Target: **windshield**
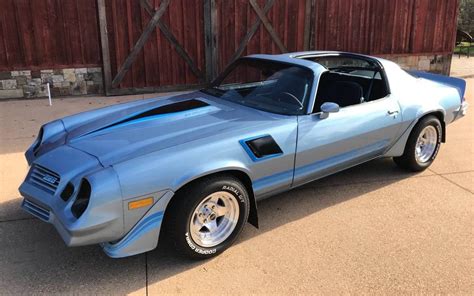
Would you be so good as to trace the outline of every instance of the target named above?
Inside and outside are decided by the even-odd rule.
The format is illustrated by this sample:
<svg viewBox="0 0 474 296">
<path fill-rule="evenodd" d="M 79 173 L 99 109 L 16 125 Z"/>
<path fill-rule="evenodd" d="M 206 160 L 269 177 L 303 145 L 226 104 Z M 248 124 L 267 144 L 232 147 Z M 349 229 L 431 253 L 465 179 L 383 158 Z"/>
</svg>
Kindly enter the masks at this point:
<svg viewBox="0 0 474 296">
<path fill-rule="evenodd" d="M 250 107 L 269 112 L 288 115 L 295 115 L 305 113 L 308 99 L 313 79 L 312 71 L 308 69 L 294 65 L 261 59 L 244 58 L 239 60 L 231 66 L 230 70 L 220 77 L 208 88 L 204 91 L 220 98 Z"/>
</svg>

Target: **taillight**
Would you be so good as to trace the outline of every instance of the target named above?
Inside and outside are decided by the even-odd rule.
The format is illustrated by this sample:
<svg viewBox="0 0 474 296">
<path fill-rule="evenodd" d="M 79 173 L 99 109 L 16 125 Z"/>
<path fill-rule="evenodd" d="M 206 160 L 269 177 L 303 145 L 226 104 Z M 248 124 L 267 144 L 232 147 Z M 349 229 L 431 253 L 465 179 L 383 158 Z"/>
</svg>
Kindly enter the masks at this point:
<svg viewBox="0 0 474 296">
<path fill-rule="evenodd" d="M 82 179 L 81 183 L 77 197 L 72 206 L 71 209 L 72 214 L 77 218 L 78 218 L 83 214 L 87 207 L 88 206 L 91 193 L 91 186 L 88 180 L 86 179 Z"/>
</svg>

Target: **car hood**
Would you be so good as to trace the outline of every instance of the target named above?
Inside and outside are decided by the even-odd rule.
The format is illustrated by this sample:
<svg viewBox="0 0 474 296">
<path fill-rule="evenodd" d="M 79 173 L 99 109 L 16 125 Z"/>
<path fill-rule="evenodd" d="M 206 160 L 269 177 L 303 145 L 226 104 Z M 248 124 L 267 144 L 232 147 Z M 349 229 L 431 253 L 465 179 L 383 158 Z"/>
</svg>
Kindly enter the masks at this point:
<svg viewBox="0 0 474 296">
<path fill-rule="evenodd" d="M 200 91 L 168 98 L 145 100 L 104 108 L 64 118 L 63 123 L 68 134 L 66 144 L 98 158 L 103 165 L 110 165 L 127 159 L 189 142 L 229 131 L 238 133 L 240 128 L 263 124 L 276 119 L 272 114 L 228 102 L 205 94 Z"/>
</svg>

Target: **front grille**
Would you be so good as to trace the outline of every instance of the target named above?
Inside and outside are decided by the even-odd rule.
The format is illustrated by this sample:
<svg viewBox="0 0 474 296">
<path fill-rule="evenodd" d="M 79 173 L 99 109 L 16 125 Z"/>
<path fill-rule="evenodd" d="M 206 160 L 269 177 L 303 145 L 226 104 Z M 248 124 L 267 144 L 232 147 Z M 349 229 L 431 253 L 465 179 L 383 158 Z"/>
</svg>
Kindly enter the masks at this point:
<svg viewBox="0 0 474 296">
<path fill-rule="evenodd" d="M 34 165 L 31 170 L 29 178 L 29 182 L 35 186 L 51 194 L 54 194 L 59 184 L 60 180 L 60 176 L 56 173 L 39 165 Z"/>
<path fill-rule="evenodd" d="M 44 221 L 48 222 L 49 220 L 50 212 L 46 209 L 45 209 L 38 205 L 26 199 L 24 199 L 22 205 L 23 208 L 28 212 L 38 218 Z"/>
</svg>

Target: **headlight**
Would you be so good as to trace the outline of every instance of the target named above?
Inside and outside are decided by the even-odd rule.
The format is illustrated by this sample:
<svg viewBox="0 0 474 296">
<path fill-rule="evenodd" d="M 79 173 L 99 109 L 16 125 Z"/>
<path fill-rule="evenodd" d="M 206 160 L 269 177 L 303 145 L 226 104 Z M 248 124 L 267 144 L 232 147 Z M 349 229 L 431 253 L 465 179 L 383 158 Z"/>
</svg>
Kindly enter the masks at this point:
<svg viewBox="0 0 474 296">
<path fill-rule="evenodd" d="M 74 191 L 74 186 L 73 184 L 69 182 L 65 187 L 63 191 L 61 193 L 60 197 L 65 201 L 66 201 L 73 195 Z"/>
<path fill-rule="evenodd" d="M 77 197 L 72 206 L 71 209 L 72 214 L 77 218 L 78 218 L 83 214 L 87 207 L 89 203 L 91 192 L 91 186 L 88 180 L 86 179 L 82 179 L 81 183 Z"/>
</svg>

